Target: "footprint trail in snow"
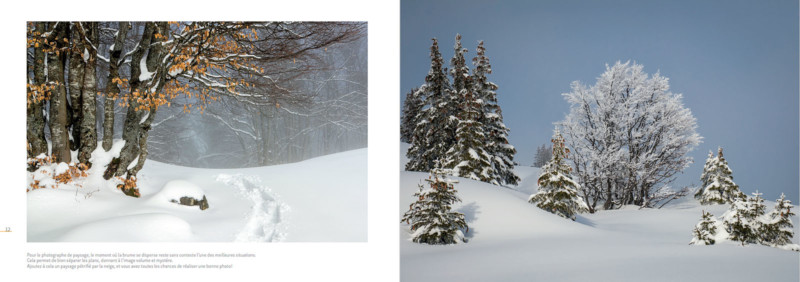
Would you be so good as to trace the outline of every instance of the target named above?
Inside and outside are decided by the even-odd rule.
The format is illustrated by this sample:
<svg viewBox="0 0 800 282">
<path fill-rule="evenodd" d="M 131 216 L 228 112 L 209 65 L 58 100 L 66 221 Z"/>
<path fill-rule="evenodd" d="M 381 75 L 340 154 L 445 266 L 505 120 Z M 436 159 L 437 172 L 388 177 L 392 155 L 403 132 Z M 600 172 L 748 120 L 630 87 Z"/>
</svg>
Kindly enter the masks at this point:
<svg viewBox="0 0 800 282">
<path fill-rule="evenodd" d="M 247 216 L 245 226 L 235 235 L 235 241 L 242 242 L 279 242 L 284 240 L 287 235 L 286 228 L 286 214 L 290 211 L 290 207 L 286 204 L 280 201 L 278 196 L 273 193 L 269 188 L 261 184 L 261 179 L 257 176 L 237 174 L 232 175 L 226 174 L 218 174 L 216 180 L 230 186 L 238 188 L 240 196 L 252 201 L 252 206 Z"/>
</svg>

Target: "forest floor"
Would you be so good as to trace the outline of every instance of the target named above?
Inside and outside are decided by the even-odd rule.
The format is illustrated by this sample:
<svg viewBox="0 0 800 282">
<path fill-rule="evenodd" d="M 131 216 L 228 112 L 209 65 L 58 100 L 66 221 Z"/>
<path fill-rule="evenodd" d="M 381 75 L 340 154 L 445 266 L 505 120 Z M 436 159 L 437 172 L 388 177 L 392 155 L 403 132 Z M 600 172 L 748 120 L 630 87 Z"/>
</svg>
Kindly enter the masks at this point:
<svg viewBox="0 0 800 282">
<path fill-rule="evenodd" d="M 400 267 L 401 281 L 796 281 L 800 280 L 800 255 L 796 252 L 759 245 L 741 245 L 731 242 L 708 246 L 687 245 L 692 237 L 692 230 L 701 217 L 701 211 L 706 210 L 718 217 L 727 209 L 727 205 L 703 206 L 690 197 L 674 201 L 661 209 L 640 209 L 631 206 L 617 210 L 578 215 L 577 221 L 571 221 L 546 212 L 527 202 L 528 196 L 536 191 L 536 180 L 540 172 L 538 168 L 520 166 L 515 169 L 522 181 L 518 187 L 511 189 L 461 178 L 455 187 L 462 201 L 454 206 L 454 210 L 464 213 L 469 226 L 468 243 L 453 245 L 427 245 L 412 243 L 407 223 L 400 223 Z M 414 200 L 413 194 L 429 173 L 402 171 L 400 178 L 400 217 Z M 800 235 L 800 220 L 794 216 L 796 244 Z M 775 202 L 765 201 L 769 212 Z M 407 160 L 401 156 L 401 166 Z"/>
<path fill-rule="evenodd" d="M 108 163 L 114 151 L 119 152 L 121 144 L 116 144 L 111 154 L 96 152 L 88 177 L 79 179 L 72 185 L 63 184 L 56 188 L 35 189 L 28 192 L 27 209 L 27 227 L 28 241 L 138 242 L 163 241 L 209 242 L 214 241 L 238 241 L 365 242 L 367 237 L 367 148 L 324 156 L 290 164 L 242 169 L 205 169 L 176 166 L 148 160 L 139 174 L 138 182 L 141 198 L 126 197 L 112 183 L 101 180 L 103 165 Z M 205 195 L 209 203 L 209 209 L 201 210 L 196 206 L 183 206 L 169 201 L 185 195 Z"/>
</svg>

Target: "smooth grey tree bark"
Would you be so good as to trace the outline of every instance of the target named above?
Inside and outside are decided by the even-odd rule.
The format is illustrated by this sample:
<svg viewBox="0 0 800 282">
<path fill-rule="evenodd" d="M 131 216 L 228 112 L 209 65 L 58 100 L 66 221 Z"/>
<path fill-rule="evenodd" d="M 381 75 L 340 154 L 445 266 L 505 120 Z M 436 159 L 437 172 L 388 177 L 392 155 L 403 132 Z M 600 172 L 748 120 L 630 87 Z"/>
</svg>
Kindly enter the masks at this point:
<svg viewBox="0 0 800 282">
<path fill-rule="evenodd" d="M 82 117 L 81 107 L 82 103 L 85 74 L 84 41 L 78 23 L 72 23 L 73 26 L 70 28 L 72 46 L 69 46 L 68 83 L 69 108 L 68 121 L 68 126 L 71 130 L 71 135 L 70 150 L 76 151 L 81 143 L 80 124 Z"/>
<path fill-rule="evenodd" d="M 80 102 L 79 114 L 77 114 L 80 118 L 76 127 L 79 127 L 79 141 L 78 158 L 79 162 L 91 167 L 91 163 L 89 161 L 91 154 L 97 146 L 96 101 L 97 85 L 96 68 L 98 37 L 98 22 L 89 22 L 87 23 L 78 23 L 81 34 L 84 39 L 84 67 L 84 75 Z"/>
<path fill-rule="evenodd" d="M 71 154 L 69 146 L 69 133 L 67 93 L 64 75 L 64 63 L 66 58 L 68 42 L 68 23 L 64 22 L 50 24 L 55 25 L 52 31 L 56 49 L 54 50 L 48 50 L 47 58 L 48 84 L 55 87 L 51 94 L 50 101 L 49 117 L 50 125 L 50 132 L 52 147 L 51 154 L 54 158 L 55 162 L 71 162 Z"/>
</svg>

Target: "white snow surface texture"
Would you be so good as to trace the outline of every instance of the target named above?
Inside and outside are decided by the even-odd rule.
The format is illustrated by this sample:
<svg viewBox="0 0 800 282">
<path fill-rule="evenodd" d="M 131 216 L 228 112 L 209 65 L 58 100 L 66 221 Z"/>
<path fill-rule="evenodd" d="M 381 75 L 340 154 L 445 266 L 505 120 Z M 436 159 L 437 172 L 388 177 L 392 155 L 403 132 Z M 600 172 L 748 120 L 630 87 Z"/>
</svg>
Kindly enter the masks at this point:
<svg viewBox="0 0 800 282">
<path fill-rule="evenodd" d="M 473 180 L 453 177 L 460 182 L 454 186 L 463 202 L 453 206 L 453 210 L 464 213 L 469 226 L 468 243 L 453 245 L 428 245 L 412 243 L 408 224 L 400 222 L 400 281 L 706 281 L 800 281 L 800 255 L 796 252 L 754 244 L 744 246 L 728 241 L 708 246 L 689 245 L 694 227 L 701 218 L 701 211 L 706 210 L 717 216 L 726 212 L 728 205 L 702 206 L 690 196 L 674 201 L 662 209 L 639 209 L 635 207 L 627 207 L 617 210 L 578 215 L 574 222 L 542 210 L 525 200 L 537 190 L 536 181 L 540 173 L 539 168 L 518 166 L 515 171 L 522 180 L 518 187 L 510 189 Z M 400 179 L 400 216 L 404 213 L 415 199 L 412 195 L 428 173 L 402 171 Z M 401 170 L 407 160 L 405 156 L 407 145 L 401 146 Z M 798 242 L 799 220 L 794 216 L 795 228 L 794 243 Z M 768 208 L 774 204 L 764 201 Z"/>
<path fill-rule="evenodd" d="M 141 198 L 126 197 L 112 182 L 102 181 L 102 171 L 113 155 L 120 152 L 123 142 L 114 145 L 110 153 L 95 151 L 89 177 L 79 180 L 80 187 L 62 184 L 55 188 L 30 190 L 27 196 L 28 242 L 70 241 L 91 242 L 173 242 L 250 241 L 267 242 L 290 241 L 315 242 L 365 242 L 367 237 L 367 148 L 329 155 L 291 164 L 241 169 L 205 169 L 176 166 L 148 160 L 138 176 Z M 209 209 L 201 210 L 196 206 L 185 206 L 170 202 L 184 196 L 190 196 L 200 199 L 204 194 L 209 200 Z"/>
</svg>

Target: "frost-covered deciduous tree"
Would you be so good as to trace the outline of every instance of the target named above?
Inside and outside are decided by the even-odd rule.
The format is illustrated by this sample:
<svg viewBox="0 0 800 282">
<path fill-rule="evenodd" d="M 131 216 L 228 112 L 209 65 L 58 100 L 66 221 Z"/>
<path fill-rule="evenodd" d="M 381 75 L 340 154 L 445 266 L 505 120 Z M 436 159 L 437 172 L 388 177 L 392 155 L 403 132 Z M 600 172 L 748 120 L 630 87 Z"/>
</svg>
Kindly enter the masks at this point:
<svg viewBox="0 0 800 282">
<path fill-rule="evenodd" d="M 424 100 L 423 93 L 419 92 L 419 88 L 414 88 L 407 93 L 403 105 L 401 121 L 401 127 L 400 131 L 401 142 L 410 143 L 413 137 L 413 132 L 418 122 L 417 118 L 419 113 L 420 113 L 425 105 Z"/>
<path fill-rule="evenodd" d="M 710 153 L 705 165 L 704 170 L 701 176 L 701 181 L 703 185 L 695 194 L 695 198 L 699 200 L 702 205 L 731 203 L 734 198 L 743 198 L 743 194 L 738 187 L 733 181 L 732 171 L 723 155 L 723 151 L 720 146 L 716 158 Z"/>
<path fill-rule="evenodd" d="M 711 245 L 715 244 L 715 237 L 717 233 L 717 229 L 716 226 L 718 223 L 715 217 L 709 212 L 703 211 L 701 220 L 695 227 L 693 231 L 693 238 L 689 245 Z"/>
<path fill-rule="evenodd" d="M 606 70 L 591 87 L 576 81 L 572 83 L 572 92 L 563 94 L 570 107 L 570 111 L 562 122 L 557 123 L 563 130 L 568 146 L 574 149 L 572 161 L 575 168 L 574 174 L 581 185 L 581 193 L 593 212 L 598 202 L 602 202 L 604 210 L 630 204 L 648 206 L 652 204 L 650 200 L 654 193 L 674 180 L 676 174 L 686 168 L 693 160 L 686 154 L 702 141 L 696 130 L 696 121 L 689 109 L 683 106 L 681 94 L 675 94 L 669 91 L 668 79 L 657 73 L 651 76 L 644 72 L 642 65 L 628 62 L 624 63 L 618 62 L 612 66 L 606 66 Z"/>
<path fill-rule="evenodd" d="M 437 244 L 454 244 L 466 242 L 463 230 L 469 231 L 462 213 L 451 211 L 453 204 L 461 201 L 453 185 L 458 181 L 451 180 L 446 177 L 447 172 L 441 169 L 436 168 L 431 171 L 429 178 L 425 180 L 429 184 L 427 188 L 420 184 L 418 193 L 413 194 L 418 200 L 411 204 L 409 210 L 404 214 L 402 221 L 411 225 L 412 237 L 413 242 L 436 245 Z"/>
<path fill-rule="evenodd" d="M 476 96 L 483 104 L 478 120 L 485 127 L 486 141 L 486 149 L 491 156 L 491 167 L 495 171 L 494 182 L 504 185 L 517 185 L 520 180 L 518 176 L 514 173 L 514 168 L 515 164 L 513 158 L 516 153 L 516 149 L 508 141 L 508 135 L 510 131 L 505 125 L 503 121 L 502 110 L 498 104 L 497 93 L 498 86 L 494 83 L 488 80 L 487 75 L 492 73 L 491 65 L 489 59 L 485 54 L 485 49 L 483 41 L 479 41 L 476 51 L 476 56 L 472 60 L 475 67 L 471 79 L 471 86 Z"/>
<path fill-rule="evenodd" d="M 435 161 L 445 157 L 445 153 L 455 144 L 455 128 L 457 124 L 455 115 L 456 107 L 456 95 L 446 75 L 446 70 L 443 66 L 444 62 L 438 47 L 438 42 L 434 37 L 430 52 L 431 60 L 431 67 L 425 79 L 425 83 L 421 86 L 419 90 L 425 98 L 426 108 L 420 112 L 417 118 L 418 122 L 414 129 L 410 147 L 407 153 L 409 161 L 404 168 L 408 171 L 429 171 L 434 168 Z"/>
<path fill-rule="evenodd" d="M 551 160 L 543 166 L 542 172 L 537 181 L 538 187 L 538 192 L 530 196 L 528 201 L 536 205 L 542 209 L 568 219 L 575 220 L 575 214 L 588 212 L 588 206 L 578 194 L 579 184 L 572 180 L 570 173 L 572 169 L 565 161 L 568 157 L 569 149 L 565 147 L 564 139 L 557 129 L 553 136 L 553 156 Z"/>
</svg>

